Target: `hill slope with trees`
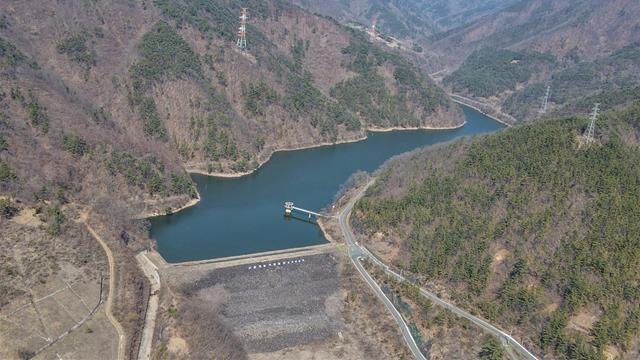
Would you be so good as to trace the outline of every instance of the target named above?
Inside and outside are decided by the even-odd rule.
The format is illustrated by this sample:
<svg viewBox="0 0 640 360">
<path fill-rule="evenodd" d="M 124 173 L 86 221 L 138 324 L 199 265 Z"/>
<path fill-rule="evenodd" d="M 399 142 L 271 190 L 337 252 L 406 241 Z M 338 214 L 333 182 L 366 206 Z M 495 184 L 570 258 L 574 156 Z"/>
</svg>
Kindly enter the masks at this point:
<svg viewBox="0 0 640 360">
<path fill-rule="evenodd" d="M 359 32 L 281 1 L 124 0 L 55 2 L 7 1 L 0 10 L 0 228 L 11 237 L 0 242 L 3 253 L 1 305 L 28 301 L 32 286 L 50 286 L 69 258 L 70 266 L 91 267 L 90 256 L 102 256 L 83 226 L 84 218 L 107 240 L 116 260 L 117 294 L 113 312 L 123 326 L 128 340 L 127 356 L 136 355 L 149 287 L 132 254 L 151 246 L 145 223 L 134 219 L 145 215 L 169 212 L 198 200 L 197 191 L 186 170 L 225 175 L 252 172 L 276 150 L 362 139 L 368 128 L 457 126 L 463 123 L 462 111 L 424 73 L 398 53 L 380 49 Z M 238 50 L 235 40 L 241 6 L 249 7 L 248 50 Z M 20 272 L 22 262 L 44 270 Z M 20 241 L 18 235 L 28 232 L 37 240 Z M 63 240 L 75 246 L 56 246 Z M 39 260 L 48 261 L 46 266 L 37 267 Z M 64 249 L 64 257 L 53 257 Z"/>
<path fill-rule="evenodd" d="M 464 57 L 474 51 L 486 47 L 517 49 L 526 49 L 543 53 L 549 52 L 558 57 L 576 56 L 587 61 L 592 61 L 638 40 L 639 32 L 637 25 L 640 6 L 634 0 L 616 0 L 605 2 L 597 0 L 522 0 L 469 24 L 461 24 L 456 28 L 433 35 L 431 39 L 433 46 L 442 50 L 442 54 L 451 57 Z"/>
<path fill-rule="evenodd" d="M 455 93 L 475 98 L 521 120 L 527 120 L 536 118 L 543 102 L 547 86 L 551 87 L 548 109 L 557 109 L 575 104 L 602 91 L 623 90 L 639 85 L 637 51 L 640 37 L 640 3 L 629 0 L 618 0 L 606 2 L 594 0 L 523 0 L 492 14 L 450 30 L 433 35 L 428 42 L 435 63 L 440 63 L 433 71 L 445 69 L 443 83 Z M 528 55 L 548 58 L 543 62 L 538 61 L 534 64 L 520 61 Z M 509 86 L 494 86 L 506 82 Z"/>
<path fill-rule="evenodd" d="M 398 267 L 415 274 L 425 285 L 504 328 L 545 358 L 572 359 L 603 359 L 617 354 L 626 359 L 637 358 L 640 344 L 640 213 L 637 205 L 640 201 L 640 102 L 636 101 L 630 106 L 602 114 L 596 124 L 596 137 L 593 143 L 581 143 L 581 136 L 588 123 L 588 119 L 575 117 L 548 119 L 507 129 L 495 134 L 413 152 L 392 160 L 379 170 L 376 182 L 356 206 L 352 221 L 361 241 L 375 253 Z"/>
</svg>

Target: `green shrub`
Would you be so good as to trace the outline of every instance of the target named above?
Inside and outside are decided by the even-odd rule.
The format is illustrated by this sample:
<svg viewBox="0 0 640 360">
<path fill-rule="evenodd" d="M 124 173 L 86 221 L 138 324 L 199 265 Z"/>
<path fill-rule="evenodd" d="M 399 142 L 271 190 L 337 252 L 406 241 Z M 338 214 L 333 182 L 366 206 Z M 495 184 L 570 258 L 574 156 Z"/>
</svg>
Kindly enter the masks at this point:
<svg viewBox="0 0 640 360">
<path fill-rule="evenodd" d="M 250 114 L 264 116 L 265 114 L 266 108 L 275 103 L 280 99 L 276 91 L 272 88 L 263 80 L 262 80 L 255 84 L 247 84 L 249 85 L 242 84 L 242 92 L 245 99 L 245 107 Z"/>
<path fill-rule="evenodd" d="M 0 160 L 0 185 L 4 186 L 8 185 L 12 182 L 18 178 L 7 162 L 3 160 Z"/>
<path fill-rule="evenodd" d="M 81 33 L 77 33 L 68 36 L 58 42 L 56 48 L 58 53 L 67 55 L 70 60 L 79 64 L 85 69 L 88 70 L 93 66 L 95 66 L 97 56 L 94 50 L 90 49 L 86 44 L 87 40 L 87 36 Z"/>
<path fill-rule="evenodd" d="M 478 355 L 481 359 L 488 360 L 502 360 L 505 354 L 503 345 L 501 343 L 495 336 L 489 335 L 485 337 L 482 348 Z"/>
<path fill-rule="evenodd" d="M 66 151 L 77 157 L 81 157 L 85 155 L 89 150 L 89 146 L 84 139 L 74 134 L 68 135 L 65 134 L 63 137 L 63 145 Z"/>
<path fill-rule="evenodd" d="M 287 96 L 285 100 L 286 107 L 291 111 L 299 113 L 310 113 L 316 111 L 322 111 L 324 104 L 327 100 L 317 87 L 315 85 L 310 73 L 306 72 L 303 76 L 299 76 L 293 74 L 289 76 L 287 84 Z"/>
<path fill-rule="evenodd" d="M 171 174 L 171 189 L 172 193 L 177 194 L 187 194 L 195 198 L 196 193 L 191 180 L 188 174 Z"/>
<path fill-rule="evenodd" d="M 154 99 L 152 97 L 144 96 L 139 105 L 140 117 L 143 123 L 143 130 L 146 135 L 167 141 L 168 137 L 167 131 L 162 120 L 160 119 Z"/>
<path fill-rule="evenodd" d="M 6 219 L 10 219 L 18 213 L 18 209 L 16 208 L 11 200 L 4 198 L 0 198 L 0 217 L 2 217 Z"/>
<path fill-rule="evenodd" d="M 27 57 L 21 52 L 12 44 L 0 36 L 0 58 L 12 69 L 23 62 L 27 60 Z"/>
<path fill-rule="evenodd" d="M 226 159 L 234 161 L 237 159 L 239 151 L 232 139 L 227 132 L 219 128 L 219 123 L 228 121 L 227 115 L 218 115 L 210 114 L 205 120 L 206 124 L 207 134 L 204 145 L 205 155 L 208 159 L 216 161 L 222 159 Z"/>
<path fill-rule="evenodd" d="M 188 44 L 170 25 L 163 21 L 158 21 L 153 28 L 143 36 L 138 48 L 141 54 L 141 60 L 130 67 L 130 74 L 133 81 L 131 99 L 133 105 L 137 105 L 145 134 L 166 141 L 168 137 L 166 128 L 159 116 L 155 102 L 152 97 L 145 95 L 152 85 L 167 76 L 178 77 L 190 77 L 198 79 L 202 79 L 202 70 L 199 58 L 193 51 Z"/>
<path fill-rule="evenodd" d="M 295 39 L 293 45 L 290 50 L 292 56 L 294 61 L 294 68 L 296 72 L 301 72 L 303 65 L 302 63 L 305 56 L 306 49 L 303 39 Z"/>
<path fill-rule="evenodd" d="M 54 205 L 47 208 L 46 213 L 47 231 L 49 235 L 53 236 L 57 236 L 61 234 L 62 229 L 62 225 L 65 220 L 65 216 L 61 209 L 58 205 Z"/>
<path fill-rule="evenodd" d="M 175 318 L 177 316 L 178 308 L 173 305 L 172 305 L 167 309 L 167 313 L 170 318 Z"/>
<path fill-rule="evenodd" d="M 26 100 L 21 103 L 27 112 L 27 115 L 30 121 L 31 125 L 41 130 L 42 133 L 46 134 L 49 129 L 49 120 L 46 107 L 40 104 L 38 100 L 32 92 L 30 89 Z"/>
<path fill-rule="evenodd" d="M 127 152 L 113 152 L 105 164 L 108 171 L 113 175 L 119 174 L 123 176 L 128 184 L 143 189 L 148 193 L 152 195 L 157 194 L 163 196 L 174 194 L 178 195 L 182 194 L 191 196 L 195 196 L 195 190 L 193 187 L 191 179 L 187 175 L 172 173 L 168 172 L 164 165 L 154 157 L 148 157 L 138 158 Z"/>
</svg>

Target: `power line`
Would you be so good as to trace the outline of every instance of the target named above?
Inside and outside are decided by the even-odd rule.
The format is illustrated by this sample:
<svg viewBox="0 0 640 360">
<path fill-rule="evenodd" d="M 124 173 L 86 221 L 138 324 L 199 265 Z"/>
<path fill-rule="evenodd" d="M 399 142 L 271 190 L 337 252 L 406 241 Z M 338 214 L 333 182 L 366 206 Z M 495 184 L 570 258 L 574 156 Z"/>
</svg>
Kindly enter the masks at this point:
<svg viewBox="0 0 640 360">
<path fill-rule="evenodd" d="M 590 117 L 590 122 L 582 137 L 581 141 L 581 145 L 584 144 L 588 144 L 594 141 L 595 123 L 596 120 L 598 116 L 599 109 L 600 103 L 595 103 Z"/>
<path fill-rule="evenodd" d="M 241 50 L 245 51 L 247 46 L 246 35 L 246 21 L 248 17 L 247 12 L 248 8 L 241 8 L 240 14 L 239 19 L 240 17 L 240 25 L 238 33 L 237 44 L 237 45 Z"/>
<path fill-rule="evenodd" d="M 551 86 L 547 86 L 545 96 L 542 103 L 539 113 L 543 114 L 546 113 L 550 94 Z"/>
</svg>

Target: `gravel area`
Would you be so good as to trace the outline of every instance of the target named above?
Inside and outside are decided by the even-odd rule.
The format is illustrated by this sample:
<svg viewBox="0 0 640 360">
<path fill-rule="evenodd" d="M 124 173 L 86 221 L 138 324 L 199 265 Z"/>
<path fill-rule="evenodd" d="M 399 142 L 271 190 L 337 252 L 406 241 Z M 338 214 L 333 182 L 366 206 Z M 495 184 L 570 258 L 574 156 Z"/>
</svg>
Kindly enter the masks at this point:
<svg viewBox="0 0 640 360">
<path fill-rule="evenodd" d="M 282 349 L 325 339 L 336 335 L 342 328 L 338 264 L 335 255 L 329 253 L 309 256 L 297 257 L 274 261 L 259 262 L 208 271 L 205 275 L 194 281 L 182 285 L 181 290 L 187 297 L 196 296 L 203 300 L 220 304 L 217 312 L 244 344 L 246 350 L 251 353 L 276 351 Z M 220 302 L 220 293 L 224 293 L 224 300 Z"/>
</svg>

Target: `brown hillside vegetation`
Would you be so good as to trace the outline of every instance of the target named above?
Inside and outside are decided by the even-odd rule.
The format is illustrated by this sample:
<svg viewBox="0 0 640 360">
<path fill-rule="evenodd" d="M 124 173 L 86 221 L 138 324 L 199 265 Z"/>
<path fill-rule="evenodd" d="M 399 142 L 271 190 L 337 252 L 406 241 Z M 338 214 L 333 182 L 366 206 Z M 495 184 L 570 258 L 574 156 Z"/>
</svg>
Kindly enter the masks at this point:
<svg viewBox="0 0 640 360">
<path fill-rule="evenodd" d="M 640 31 L 640 3 L 632 0 L 601 1 L 597 0 L 565 0 L 559 1 L 532 0 L 518 2 L 502 10 L 463 26 L 430 37 L 430 48 L 444 65 L 437 67 L 445 70 L 443 82 L 451 91 L 472 97 L 511 115 L 520 120 L 527 120 L 539 117 L 547 87 L 551 90 L 547 108 L 551 110 L 567 107 L 572 107 L 588 98 L 613 91 L 626 91 L 640 85 L 638 74 Z"/>
<path fill-rule="evenodd" d="M 366 27 L 375 23 L 377 31 L 396 37 L 416 40 L 439 31 L 443 31 L 465 24 L 501 9 L 517 0 L 434 0 L 427 2 L 416 0 L 403 1 L 399 0 L 355 0 L 351 1 L 329 0 L 296 0 L 295 3 L 314 12 L 330 16 L 341 21 L 363 23 Z"/>
<path fill-rule="evenodd" d="M 448 126 L 461 124 L 461 113 L 445 96 L 410 64 L 397 55 L 382 51 L 367 41 L 363 36 L 336 23 L 281 4 L 255 3 L 249 27 L 249 52 L 241 53 L 234 44 L 236 14 L 240 4 L 223 2 L 206 4 L 195 1 L 158 1 L 144 4 L 128 2 L 96 2 L 75 6 L 69 3 L 50 5 L 13 2 L 5 9 L 1 32 L 3 49 L 19 54 L 2 69 L 13 73 L 3 80 L 3 100 L 7 117 L 24 124 L 29 105 L 42 110 L 40 133 L 5 134 L 9 143 L 25 143 L 19 139 L 38 137 L 36 141 L 60 150 L 65 136 L 82 144 L 75 156 L 78 162 L 91 162 L 99 172 L 106 166 L 109 172 L 122 174 L 128 185 L 134 183 L 151 195 L 193 194 L 179 164 L 205 172 L 236 173 L 254 169 L 275 150 L 357 138 L 362 138 L 365 127 L 412 126 Z M 151 184 L 132 172 L 132 166 L 158 173 Z M 392 76 L 390 80 L 378 75 L 377 67 L 390 69 Z M 16 166 L 18 172 L 33 174 L 43 166 L 22 169 Z M 50 152 L 33 157 L 43 161 L 61 151 Z M 13 152 L 17 161 L 26 157 L 17 147 Z"/>
<path fill-rule="evenodd" d="M 640 272 L 640 219 L 637 204 L 640 199 L 640 157 L 638 137 L 640 133 L 640 103 L 636 102 L 628 108 L 603 114 L 597 122 L 596 139 L 591 143 L 580 142 L 587 121 L 582 118 L 551 119 L 507 129 L 492 135 L 407 154 L 391 161 L 379 170 L 378 180 L 356 207 L 352 222 L 364 244 L 380 256 L 420 277 L 424 284 L 460 305 L 478 313 L 523 340 L 525 345 L 546 358 L 573 359 L 603 359 L 606 354 L 616 353 L 625 359 L 638 359 L 640 340 L 639 276 Z"/>
<path fill-rule="evenodd" d="M 65 249 L 64 259 L 87 259 L 88 238 L 77 222 L 82 214 L 89 214 L 89 223 L 109 245 L 116 261 L 116 282 L 114 314 L 127 335 L 127 357 L 136 355 L 149 287 L 136 265 L 133 253 L 151 245 L 145 224 L 131 219 L 150 213 L 161 213 L 195 201 L 198 195 L 185 169 L 217 174 L 239 174 L 254 170 L 276 150 L 364 138 L 366 128 L 455 126 L 462 124 L 462 113 L 438 87 L 399 54 L 380 49 L 359 33 L 330 20 L 277 1 L 209 1 L 185 0 L 121 1 L 68 2 L 4 1 L 0 11 L 0 206 L 1 217 L 22 219 L 34 212 L 39 224 L 29 235 L 34 240 L 18 241 L 11 237 L 22 230 L 7 219 L 0 222 L 3 248 L 13 243 L 20 254 L 35 251 L 54 255 Z M 38 265 L 31 255 L 6 259 L 1 310 L 33 298 L 20 284 L 36 281 L 13 269 Z M 249 6 L 248 52 L 239 51 L 234 43 L 240 6 Z M 35 278 L 49 289 L 64 273 L 52 263 Z M 3 348 L 11 357 L 34 352 L 42 345 L 33 343 L 24 348 Z M 68 260 L 80 269 L 90 269 L 92 259 L 80 265 Z M 62 240 L 79 246 L 55 248 Z M 80 350 L 68 354 L 72 359 L 87 353 Z"/>
<path fill-rule="evenodd" d="M 435 35 L 432 39 L 436 47 L 447 50 L 441 53 L 448 56 L 462 55 L 486 46 L 503 47 L 513 49 L 528 49 L 534 51 L 551 53 L 561 58 L 577 51 L 579 56 L 588 60 L 593 60 L 638 40 L 640 35 L 638 27 L 638 17 L 640 6 L 634 0 L 616 0 L 604 2 L 597 0 L 531 0 L 518 2 L 500 11 L 465 26 Z"/>
</svg>

